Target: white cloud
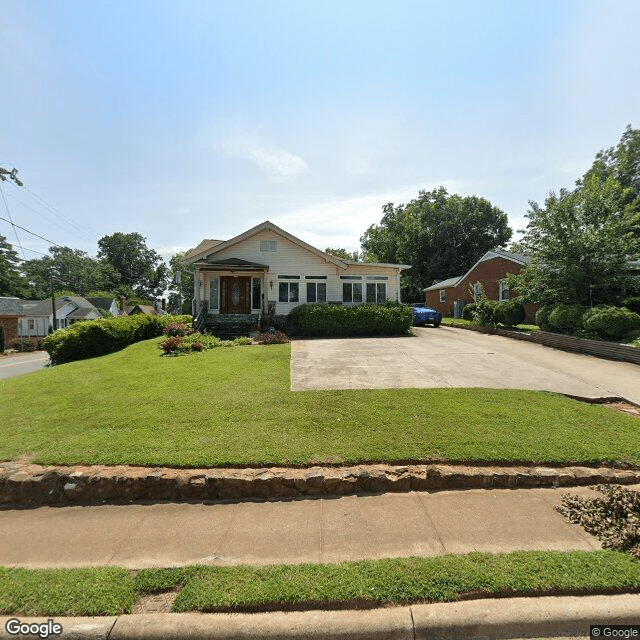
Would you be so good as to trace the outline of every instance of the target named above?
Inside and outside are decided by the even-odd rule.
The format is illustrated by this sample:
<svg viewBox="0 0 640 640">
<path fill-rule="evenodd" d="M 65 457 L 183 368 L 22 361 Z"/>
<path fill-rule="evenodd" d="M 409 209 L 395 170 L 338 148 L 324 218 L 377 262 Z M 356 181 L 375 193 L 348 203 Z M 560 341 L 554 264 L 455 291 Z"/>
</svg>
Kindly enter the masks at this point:
<svg viewBox="0 0 640 640">
<path fill-rule="evenodd" d="M 215 123 L 212 146 L 218 152 L 229 157 L 247 160 L 253 163 L 269 176 L 273 181 L 280 182 L 308 173 L 309 167 L 306 161 L 300 156 L 292 153 L 271 142 L 256 128 L 237 121 L 223 119 Z"/>
<path fill-rule="evenodd" d="M 291 153 L 282 149 L 265 149 L 259 148 L 253 150 L 249 155 L 249 159 L 255 162 L 259 167 L 267 172 L 275 179 L 279 180 L 291 178 L 308 172 L 309 168 L 304 159 Z"/>
<path fill-rule="evenodd" d="M 382 217 L 382 207 L 390 201 L 396 205 L 406 203 L 417 197 L 420 190 L 435 188 L 442 184 L 452 193 L 461 187 L 453 180 L 439 180 L 430 185 L 419 184 L 404 188 L 339 199 L 330 199 L 280 215 L 275 215 L 271 218 L 273 222 L 315 247 L 323 250 L 327 247 L 340 247 L 350 250 L 360 250 L 359 239 L 370 225 L 379 223 Z"/>
</svg>

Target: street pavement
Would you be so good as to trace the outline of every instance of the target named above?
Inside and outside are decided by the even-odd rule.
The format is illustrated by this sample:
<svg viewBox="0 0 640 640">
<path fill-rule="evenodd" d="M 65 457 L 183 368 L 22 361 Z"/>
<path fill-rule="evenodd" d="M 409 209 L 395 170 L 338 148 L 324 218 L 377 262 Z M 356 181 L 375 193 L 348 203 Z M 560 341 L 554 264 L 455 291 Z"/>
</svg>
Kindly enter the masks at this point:
<svg viewBox="0 0 640 640">
<path fill-rule="evenodd" d="M 590 488 L 572 489 L 509 489 L 395 493 L 296 500 L 252 501 L 206 504 L 170 503 L 5 509 L 0 514 L 0 566 L 39 568 L 113 565 L 133 569 L 201 564 L 218 565 L 296 563 L 310 562 L 319 563 L 390 557 L 427 556 L 475 551 L 506 552 L 517 550 L 598 550 L 601 544 L 577 525 L 568 523 L 554 508 L 566 492 L 592 495 Z"/>
<path fill-rule="evenodd" d="M 292 342 L 291 369 L 291 389 L 295 391 L 318 389 L 479 387 L 542 390 L 587 398 L 620 397 L 640 405 L 640 366 L 630 363 L 617 362 L 580 354 L 570 353 L 535 344 L 503 337 L 458 329 L 442 325 L 438 327 L 413 328 L 414 336 L 356 339 L 305 339 Z"/>
<path fill-rule="evenodd" d="M 38 370 L 43 368 L 49 360 L 49 356 L 46 352 L 38 351 L 36 352 L 31 352 L 15 353 L 0 357 L 0 379 L 4 379 Z"/>
</svg>

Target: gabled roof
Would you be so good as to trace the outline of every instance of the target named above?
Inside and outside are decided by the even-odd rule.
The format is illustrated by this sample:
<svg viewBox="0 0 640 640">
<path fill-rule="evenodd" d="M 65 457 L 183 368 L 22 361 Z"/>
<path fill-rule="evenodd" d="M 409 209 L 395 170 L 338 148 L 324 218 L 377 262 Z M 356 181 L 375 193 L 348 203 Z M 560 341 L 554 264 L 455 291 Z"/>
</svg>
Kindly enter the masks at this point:
<svg viewBox="0 0 640 640">
<path fill-rule="evenodd" d="M 21 311 L 19 315 L 29 317 L 35 317 L 52 316 L 52 305 L 50 300 L 21 300 Z M 57 302 L 56 304 L 56 310 L 60 308 Z"/>
<path fill-rule="evenodd" d="M 198 256 L 204 252 L 208 251 L 218 245 L 223 243 L 223 240 L 207 239 L 201 241 L 199 245 L 196 247 L 188 250 L 185 254 L 183 261 L 187 261 L 193 257 Z"/>
<path fill-rule="evenodd" d="M 11 297 L 0 297 L 0 315 L 20 315 L 22 308 L 20 299 Z"/>
<path fill-rule="evenodd" d="M 113 303 L 117 303 L 115 298 L 100 297 L 89 297 L 85 299 L 91 304 L 98 309 L 101 309 L 105 311 L 109 311 Z"/>
<path fill-rule="evenodd" d="M 500 258 L 509 260 L 523 267 L 531 262 L 531 258 L 525 254 L 521 253 L 513 252 L 498 248 L 494 248 L 483 255 L 464 275 L 447 279 L 433 284 L 429 287 L 423 289 L 423 291 L 428 291 L 457 286 L 467 278 L 480 263 L 493 259 Z"/>
<path fill-rule="evenodd" d="M 297 245 L 303 248 L 328 262 L 332 263 L 343 269 L 347 269 L 350 261 L 342 259 L 320 250 L 312 246 L 282 229 L 270 221 L 266 221 L 226 241 L 202 241 L 196 248 L 188 251 L 185 255 L 183 262 L 188 263 L 193 263 L 209 257 L 213 257 L 219 252 L 243 241 L 263 231 L 271 231 Z M 211 245 L 212 242 L 217 244 Z"/>
</svg>

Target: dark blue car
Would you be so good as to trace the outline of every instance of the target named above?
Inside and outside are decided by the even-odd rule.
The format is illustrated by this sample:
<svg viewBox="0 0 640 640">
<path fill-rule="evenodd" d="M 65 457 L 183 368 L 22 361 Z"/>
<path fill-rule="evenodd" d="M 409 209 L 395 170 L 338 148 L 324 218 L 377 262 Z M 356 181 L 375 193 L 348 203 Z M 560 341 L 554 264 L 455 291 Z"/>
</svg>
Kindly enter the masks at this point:
<svg viewBox="0 0 640 640">
<path fill-rule="evenodd" d="M 417 326 L 431 324 L 435 327 L 439 326 L 442 320 L 442 314 L 436 310 L 426 306 L 422 303 L 411 304 L 413 312 L 413 324 Z"/>
</svg>

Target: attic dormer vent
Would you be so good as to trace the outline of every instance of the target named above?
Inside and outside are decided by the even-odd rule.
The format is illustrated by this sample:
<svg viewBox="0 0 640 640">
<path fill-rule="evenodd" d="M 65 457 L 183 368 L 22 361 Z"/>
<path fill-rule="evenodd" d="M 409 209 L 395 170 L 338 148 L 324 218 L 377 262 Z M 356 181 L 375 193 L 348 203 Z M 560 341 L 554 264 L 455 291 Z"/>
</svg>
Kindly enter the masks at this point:
<svg viewBox="0 0 640 640">
<path fill-rule="evenodd" d="M 260 240 L 260 252 L 273 252 L 277 251 L 277 240 Z"/>
</svg>

